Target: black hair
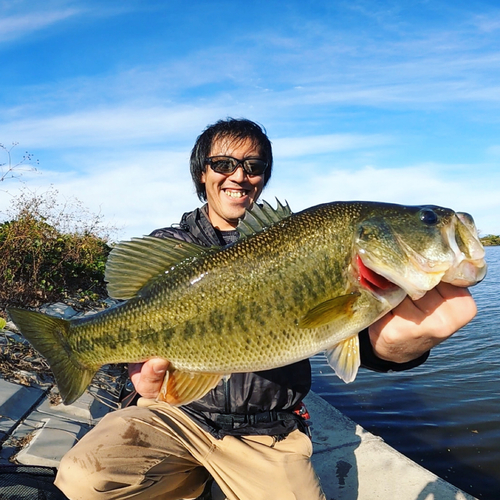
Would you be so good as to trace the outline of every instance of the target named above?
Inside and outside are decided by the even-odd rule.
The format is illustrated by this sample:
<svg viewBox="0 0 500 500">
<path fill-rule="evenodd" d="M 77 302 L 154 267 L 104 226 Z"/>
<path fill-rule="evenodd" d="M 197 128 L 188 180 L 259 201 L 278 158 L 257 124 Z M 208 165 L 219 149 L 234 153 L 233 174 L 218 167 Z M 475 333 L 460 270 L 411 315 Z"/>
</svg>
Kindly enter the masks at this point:
<svg viewBox="0 0 500 500">
<path fill-rule="evenodd" d="M 269 164 L 264 174 L 264 187 L 271 177 L 272 166 L 273 160 L 271 143 L 266 134 L 265 129 L 256 123 L 246 119 L 240 119 L 228 118 L 225 120 L 220 120 L 206 128 L 197 139 L 191 153 L 190 162 L 190 168 L 191 174 L 196 190 L 198 197 L 201 201 L 206 201 L 206 191 L 205 184 L 201 182 L 202 173 L 205 172 L 206 167 L 205 160 L 210 154 L 214 141 L 224 138 L 234 139 L 236 141 L 243 141 L 248 139 L 254 143 L 259 150 L 259 156 Z"/>
</svg>

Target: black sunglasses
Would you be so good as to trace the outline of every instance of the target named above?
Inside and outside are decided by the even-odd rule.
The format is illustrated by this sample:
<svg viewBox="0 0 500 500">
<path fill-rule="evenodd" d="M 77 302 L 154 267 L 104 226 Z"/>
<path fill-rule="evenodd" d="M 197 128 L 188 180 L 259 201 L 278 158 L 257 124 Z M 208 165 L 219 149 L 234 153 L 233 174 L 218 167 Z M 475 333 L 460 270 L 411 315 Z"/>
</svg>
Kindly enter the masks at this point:
<svg viewBox="0 0 500 500">
<path fill-rule="evenodd" d="M 263 175 L 268 166 L 268 163 L 258 158 L 249 158 L 241 160 L 227 156 L 214 156 L 205 158 L 206 164 L 209 164 L 213 171 L 223 174 L 231 174 L 241 165 L 244 171 L 248 175 Z"/>
</svg>

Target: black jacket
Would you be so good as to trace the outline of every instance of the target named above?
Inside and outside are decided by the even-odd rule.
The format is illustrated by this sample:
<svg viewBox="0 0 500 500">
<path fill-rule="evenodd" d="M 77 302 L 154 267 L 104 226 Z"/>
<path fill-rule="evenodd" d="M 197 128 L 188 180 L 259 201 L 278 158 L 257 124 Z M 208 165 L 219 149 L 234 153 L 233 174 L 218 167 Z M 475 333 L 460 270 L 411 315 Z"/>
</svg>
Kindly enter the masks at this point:
<svg viewBox="0 0 500 500">
<path fill-rule="evenodd" d="M 234 435 L 250 435 L 254 434 L 283 435 L 301 427 L 301 420 L 292 413 L 309 391 L 311 386 L 311 368 L 309 360 L 305 360 L 280 368 L 252 373 L 234 373 L 228 380 L 223 380 L 212 390 L 201 399 L 180 408 L 189 415 L 201 426 L 219 438 L 227 434 Z M 169 237 L 206 246 L 221 246 L 235 242 L 238 238 L 238 233 L 234 231 L 221 232 L 213 227 L 207 218 L 207 205 L 201 208 L 185 214 L 178 225 L 153 231 L 150 236 L 164 238 Z M 376 357 L 372 349 L 367 330 L 360 333 L 361 362 L 364 367 L 378 371 L 401 371 L 417 366 L 427 359 L 428 353 L 417 360 L 408 363 L 398 364 L 384 361 Z"/>
</svg>

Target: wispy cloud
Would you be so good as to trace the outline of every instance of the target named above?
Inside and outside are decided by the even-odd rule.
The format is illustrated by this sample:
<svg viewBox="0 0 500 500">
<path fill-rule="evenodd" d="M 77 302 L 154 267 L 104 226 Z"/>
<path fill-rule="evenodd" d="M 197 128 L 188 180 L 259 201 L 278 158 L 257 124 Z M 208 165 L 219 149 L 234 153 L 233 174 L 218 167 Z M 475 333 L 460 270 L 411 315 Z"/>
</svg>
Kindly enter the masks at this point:
<svg viewBox="0 0 500 500">
<path fill-rule="evenodd" d="M 178 140 L 195 127 L 199 129 L 204 127 L 209 117 L 219 111 L 209 108 L 203 108 L 192 106 L 152 107 L 132 107 L 124 105 L 94 109 L 87 109 L 75 113 L 50 116 L 40 118 L 19 120 L 0 125 L 0 136 L 20 137 L 33 148 L 67 148 L 83 146 L 102 147 L 102 146 L 115 147 L 133 143 L 147 145 L 161 140 L 170 142 Z"/>
<path fill-rule="evenodd" d="M 413 204 L 437 204 L 473 214 L 480 229 L 487 232 L 500 233 L 500 223 L 496 214 L 500 213 L 500 173 L 483 165 L 459 165 L 430 163 L 388 168 L 364 162 L 361 158 L 366 150 L 372 155 L 377 144 L 392 143 L 388 138 L 375 136 L 329 136 L 321 135 L 304 138 L 284 137 L 275 140 L 275 168 L 272 181 L 262 197 L 270 201 L 276 197 L 288 200 L 293 210 L 297 211 L 319 203 L 337 200 L 366 200 Z M 105 150 L 102 156 L 95 152 L 68 150 L 61 160 L 67 166 L 63 171 L 41 168 L 41 175 L 26 173 L 23 178 L 31 188 L 43 191 L 54 185 L 65 196 L 78 198 L 95 213 L 102 213 L 109 223 L 120 228 L 119 238 L 127 238 L 148 233 L 153 229 L 176 222 L 181 214 L 199 204 L 190 179 L 188 164 L 191 142 L 186 139 L 182 149 L 171 146 L 138 149 L 134 146 L 113 151 Z M 357 161 L 340 168 L 337 154 L 362 155 Z M 0 195 L 0 213 L 8 207 L 10 198 Z M 10 196 L 15 196 L 19 185 L 11 182 L 8 187 Z M 373 144 L 367 147 L 364 139 Z"/>
<path fill-rule="evenodd" d="M 367 149 L 389 144 L 392 140 L 390 137 L 379 134 L 364 135 L 362 134 L 325 134 L 327 135 L 305 136 L 282 138 L 276 139 L 273 143 L 273 148 L 275 155 L 281 158 L 295 158 L 311 154 L 316 155 L 341 151 Z"/>
<path fill-rule="evenodd" d="M 497 234 L 500 230 L 500 222 L 497 215 L 500 211 L 500 198 L 499 193 L 500 173 L 486 174 L 479 165 L 460 166 L 431 164 L 421 164 L 388 169 L 382 167 L 369 165 L 359 168 L 329 168 L 323 173 L 316 171 L 300 178 L 300 182 L 295 181 L 301 169 L 299 165 L 293 166 L 289 165 L 280 172 L 275 173 L 275 181 L 265 194 L 264 198 L 271 200 L 275 197 L 288 200 L 294 212 L 316 204 L 339 200 L 356 200 L 390 202 L 408 205 L 434 204 L 473 214 L 479 230 Z M 454 178 L 442 172 L 465 169 L 479 173 L 469 177 L 466 182 L 460 178 Z"/>
<path fill-rule="evenodd" d="M 3 16 L 0 20 L 0 42 L 12 41 L 18 39 L 24 39 L 33 33 L 50 27 L 55 24 L 73 17 L 81 13 L 81 9 L 71 8 L 63 8 L 62 10 L 46 11 L 37 9 L 27 14 L 11 15 Z"/>
<path fill-rule="evenodd" d="M 12 42 L 18 40 L 25 40 L 33 34 L 58 25 L 64 26 L 64 22 L 72 21 L 76 18 L 85 16 L 88 23 L 93 19 L 114 17 L 129 12 L 138 12 L 158 9 L 152 5 L 145 5 L 141 2 L 136 0 L 130 0 L 126 3 L 108 4 L 104 3 L 99 0 L 52 0 L 22 0 L 10 1 L 0 2 L 0 42 Z"/>
<path fill-rule="evenodd" d="M 500 16 L 497 11 L 497 13 L 488 15 L 481 14 L 472 16 L 471 24 L 475 26 L 480 30 L 488 34 L 494 31 L 500 31 Z"/>
</svg>

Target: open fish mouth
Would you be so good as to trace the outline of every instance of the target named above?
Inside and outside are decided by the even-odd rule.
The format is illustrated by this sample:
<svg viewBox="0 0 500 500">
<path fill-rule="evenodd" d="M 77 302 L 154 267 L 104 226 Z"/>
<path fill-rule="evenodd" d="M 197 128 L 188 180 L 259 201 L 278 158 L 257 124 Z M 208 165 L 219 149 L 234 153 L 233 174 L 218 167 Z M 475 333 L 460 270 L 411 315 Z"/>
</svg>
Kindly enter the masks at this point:
<svg viewBox="0 0 500 500">
<path fill-rule="evenodd" d="M 378 302 L 385 303 L 389 308 L 393 308 L 403 301 L 408 293 L 401 285 L 380 274 L 363 262 L 362 258 L 359 254 L 355 256 L 354 268 L 356 273 L 356 278 L 358 286 L 366 290 L 375 297 Z"/>
</svg>

